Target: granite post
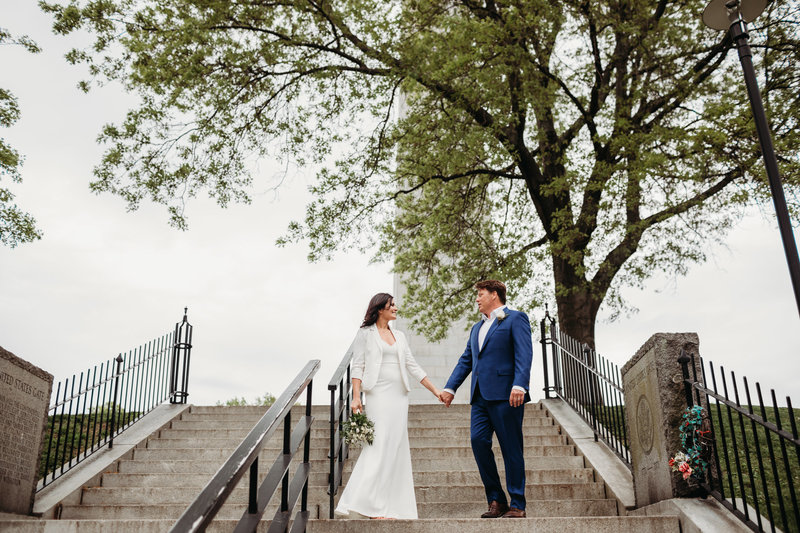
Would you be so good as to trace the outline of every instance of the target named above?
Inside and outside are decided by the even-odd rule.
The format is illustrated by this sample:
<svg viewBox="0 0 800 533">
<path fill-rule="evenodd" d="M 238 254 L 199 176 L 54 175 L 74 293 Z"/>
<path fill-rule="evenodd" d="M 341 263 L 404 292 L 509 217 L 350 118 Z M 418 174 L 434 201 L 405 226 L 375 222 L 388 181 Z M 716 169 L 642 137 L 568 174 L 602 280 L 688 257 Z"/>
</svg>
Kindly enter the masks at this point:
<svg viewBox="0 0 800 533">
<path fill-rule="evenodd" d="M 636 506 L 640 507 L 675 497 L 692 496 L 696 488 L 691 486 L 677 473 L 672 472 L 668 464 L 669 459 L 681 450 L 680 431 L 681 418 L 687 407 L 681 367 L 678 361 L 682 348 L 695 356 L 695 366 L 698 378 L 702 380 L 699 357 L 699 341 L 696 333 L 657 333 L 650 337 L 621 371 L 626 409 L 626 419 L 629 429 L 629 443 L 631 455 Z"/>
<path fill-rule="evenodd" d="M 0 347 L 0 511 L 18 514 L 32 514 L 36 486 L 39 478 L 39 466 L 47 419 L 48 406 L 52 389 L 53 376 L 45 371 L 19 358 L 10 352 Z"/>
</svg>

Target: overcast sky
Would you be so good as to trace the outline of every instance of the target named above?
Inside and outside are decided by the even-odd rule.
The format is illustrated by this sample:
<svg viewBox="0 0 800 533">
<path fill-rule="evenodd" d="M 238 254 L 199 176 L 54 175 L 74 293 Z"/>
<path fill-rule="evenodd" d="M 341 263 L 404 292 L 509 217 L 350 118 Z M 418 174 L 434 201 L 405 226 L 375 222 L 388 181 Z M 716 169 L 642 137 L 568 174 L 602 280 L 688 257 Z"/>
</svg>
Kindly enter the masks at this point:
<svg viewBox="0 0 800 533">
<path fill-rule="evenodd" d="M 204 405 L 236 396 L 252 399 L 268 391 L 277 396 L 309 359 L 321 359 L 322 366 L 315 383 L 315 403 L 328 402 L 326 385 L 360 324 L 368 299 L 376 292 L 392 292 L 390 265 L 368 265 L 368 257 L 342 253 L 329 263 L 307 264 L 305 244 L 279 249 L 273 244 L 292 219 L 302 218 L 314 172 L 292 168 L 276 192 L 270 189 L 284 170 L 270 161 L 261 162 L 252 205 L 221 209 L 208 199 L 196 198 L 188 207 L 190 229 L 184 233 L 167 226 L 165 209 L 148 204 L 129 214 L 120 198 L 90 193 L 91 171 L 103 152 L 95 141 L 103 123 L 120 121 L 134 100 L 113 85 L 84 94 L 75 88 L 84 71 L 66 64 L 63 55 L 76 40 L 52 35 L 48 17 L 39 12 L 33 0 L 3 0 L 0 4 L 0 27 L 32 37 L 44 50 L 32 56 L 19 47 L 0 46 L 0 86 L 17 95 L 22 115 L 18 123 L 0 135 L 24 156 L 23 184 L 2 183 L 16 194 L 17 205 L 35 216 L 44 239 L 12 249 L 0 247 L 0 346 L 46 370 L 60 380 L 172 330 L 188 305 L 190 322 L 195 326 L 189 402 Z M 765 208 L 766 218 L 754 212 L 731 234 L 726 247 L 713 247 L 709 263 L 692 267 L 689 275 L 676 281 L 657 276 L 643 289 L 623 292 L 640 312 L 610 324 L 599 322 L 597 330 L 598 351 L 622 366 L 654 332 L 697 331 L 703 357 L 797 400 L 800 371 L 800 322 L 771 204 Z M 540 397 L 541 358 L 535 347 L 533 397 Z M 544 315 L 542 309 L 526 309 L 536 321 Z"/>
</svg>

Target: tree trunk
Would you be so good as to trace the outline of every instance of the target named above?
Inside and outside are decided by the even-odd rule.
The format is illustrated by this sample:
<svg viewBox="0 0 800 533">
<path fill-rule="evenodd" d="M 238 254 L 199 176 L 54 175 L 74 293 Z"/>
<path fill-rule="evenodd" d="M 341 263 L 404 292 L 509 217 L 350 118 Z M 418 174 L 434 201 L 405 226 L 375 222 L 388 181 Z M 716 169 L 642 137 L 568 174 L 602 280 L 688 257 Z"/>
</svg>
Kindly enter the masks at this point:
<svg viewBox="0 0 800 533">
<path fill-rule="evenodd" d="M 553 257 L 553 268 L 557 309 L 560 330 L 581 343 L 586 343 L 593 351 L 595 347 L 595 322 L 604 294 L 596 294 L 591 285 L 584 277 L 576 273 L 574 267 L 565 260 Z"/>
<path fill-rule="evenodd" d="M 580 403 L 594 417 L 594 410 L 604 404 L 598 377 L 585 367 L 597 370 L 595 355 L 595 322 L 602 298 L 592 293 L 591 286 L 588 282 L 573 273 L 571 268 L 562 261 L 554 260 L 554 274 L 556 286 L 556 297 L 558 321 L 558 328 L 561 335 L 559 343 L 571 356 L 564 354 L 560 365 L 563 375 L 561 380 L 564 396 Z"/>
</svg>

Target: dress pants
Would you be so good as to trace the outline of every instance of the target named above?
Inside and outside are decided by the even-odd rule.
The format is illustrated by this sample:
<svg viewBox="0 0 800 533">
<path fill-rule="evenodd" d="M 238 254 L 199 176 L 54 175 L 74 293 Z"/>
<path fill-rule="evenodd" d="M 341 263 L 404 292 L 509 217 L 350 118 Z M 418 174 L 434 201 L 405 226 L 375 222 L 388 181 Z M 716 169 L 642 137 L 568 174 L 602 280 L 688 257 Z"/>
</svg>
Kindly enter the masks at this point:
<svg viewBox="0 0 800 533">
<path fill-rule="evenodd" d="M 523 511 L 526 507 L 525 492 L 525 467 L 524 463 L 522 425 L 524 410 L 524 404 L 518 407 L 511 407 L 508 400 L 500 401 L 489 401 L 483 398 L 477 385 L 473 397 L 471 412 L 471 443 L 473 452 L 486 493 L 488 503 L 495 501 L 507 504 Z M 497 435 L 504 462 L 506 474 L 506 484 L 510 498 L 510 505 L 502 488 L 492 448 L 493 434 Z"/>
</svg>

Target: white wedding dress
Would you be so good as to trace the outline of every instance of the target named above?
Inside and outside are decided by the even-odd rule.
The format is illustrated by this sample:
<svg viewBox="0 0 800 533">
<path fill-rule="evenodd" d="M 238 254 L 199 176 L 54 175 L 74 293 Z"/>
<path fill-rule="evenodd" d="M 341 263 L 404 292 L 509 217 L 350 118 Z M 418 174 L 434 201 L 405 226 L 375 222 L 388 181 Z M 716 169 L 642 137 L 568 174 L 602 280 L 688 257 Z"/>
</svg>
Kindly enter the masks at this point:
<svg viewBox="0 0 800 533">
<path fill-rule="evenodd" d="M 365 391 L 365 413 L 374 423 L 374 440 L 372 445 L 362 444 L 362 451 L 341 496 L 334 513 L 341 516 L 363 515 L 369 517 L 381 517 L 403 519 L 418 519 L 414 487 L 408 433 L 408 394 L 402 382 L 399 364 L 397 343 L 390 346 L 381 339 L 382 360 L 376 385 L 369 391 Z"/>
</svg>

